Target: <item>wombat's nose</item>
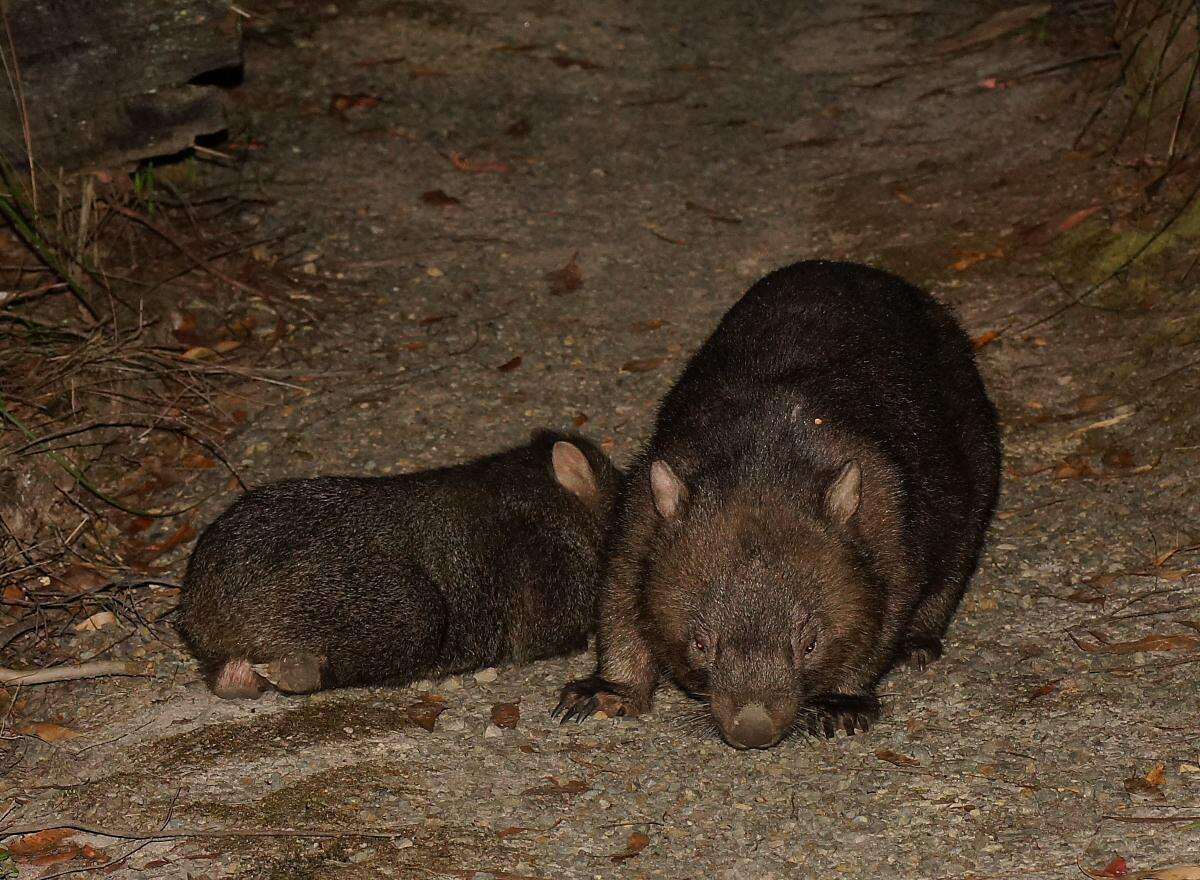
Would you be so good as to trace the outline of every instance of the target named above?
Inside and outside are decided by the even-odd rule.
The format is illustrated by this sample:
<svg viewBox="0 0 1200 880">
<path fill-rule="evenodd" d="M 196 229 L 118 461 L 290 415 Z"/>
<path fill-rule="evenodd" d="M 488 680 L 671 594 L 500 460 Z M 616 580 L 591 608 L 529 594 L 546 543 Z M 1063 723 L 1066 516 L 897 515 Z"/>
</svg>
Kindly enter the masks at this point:
<svg viewBox="0 0 1200 880">
<path fill-rule="evenodd" d="M 776 728 L 771 718 L 762 703 L 751 703 L 742 707 L 735 715 L 726 736 L 730 744 L 737 748 L 745 749 L 752 748 L 766 748 L 776 741 Z"/>
</svg>

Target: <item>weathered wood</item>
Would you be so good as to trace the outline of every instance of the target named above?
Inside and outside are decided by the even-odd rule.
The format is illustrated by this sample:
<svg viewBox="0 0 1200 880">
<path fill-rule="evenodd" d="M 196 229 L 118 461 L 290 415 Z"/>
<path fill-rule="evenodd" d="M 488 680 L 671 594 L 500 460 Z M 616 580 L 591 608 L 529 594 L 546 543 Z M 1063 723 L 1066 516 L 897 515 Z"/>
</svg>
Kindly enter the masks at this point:
<svg viewBox="0 0 1200 880">
<path fill-rule="evenodd" d="M 10 80 L 0 101 L 0 149 L 13 165 L 26 164 L 23 118 L 28 121 L 35 161 L 45 167 L 81 168 L 108 165 L 174 152 L 189 146 L 196 137 L 225 127 L 223 93 L 213 86 L 191 84 L 195 78 L 241 65 L 239 17 L 225 0 L 1 0 L 8 34 L 1 34 Z"/>
</svg>

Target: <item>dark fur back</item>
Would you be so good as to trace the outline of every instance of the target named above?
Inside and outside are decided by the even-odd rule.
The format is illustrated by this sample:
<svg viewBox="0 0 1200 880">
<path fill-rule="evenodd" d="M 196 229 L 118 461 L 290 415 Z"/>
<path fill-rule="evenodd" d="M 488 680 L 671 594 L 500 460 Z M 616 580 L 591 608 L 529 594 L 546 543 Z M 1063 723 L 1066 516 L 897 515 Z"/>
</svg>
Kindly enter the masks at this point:
<svg viewBox="0 0 1200 880">
<path fill-rule="evenodd" d="M 602 452 L 583 437 L 539 431 L 527 445 L 458 466 L 393 477 L 326 477 L 278 482 L 247 492 L 203 533 L 188 564 L 180 610 L 180 629 L 201 659 L 212 666 L 234 657 L 262 663 L 292 651 L 327 656 L 333 684 L 408 680 L 425 675 L 553 655 L 582 647 L 592 626 L 598 553 L 620 476 Z M 587 456 L 601 490 L 594 506 L 585 503 L 558 484 L 552 472 L 551 449 L 557 440 L 569 440 Z"/>
</svg>

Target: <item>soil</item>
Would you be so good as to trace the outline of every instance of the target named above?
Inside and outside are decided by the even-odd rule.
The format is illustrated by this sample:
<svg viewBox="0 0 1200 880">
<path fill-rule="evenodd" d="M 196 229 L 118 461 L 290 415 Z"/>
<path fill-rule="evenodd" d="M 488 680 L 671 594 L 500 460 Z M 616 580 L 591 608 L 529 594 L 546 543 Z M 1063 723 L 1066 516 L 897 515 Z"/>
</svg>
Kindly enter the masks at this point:
<svg viewBox="0 0 1200 880">
<path fill-rule="evenodd" d="M 1127 106 L 1118 94 L 1082 140 L 1077 140 L 1115 72 L 1087 26 L 1054 15 L 992 36 L 976 28 L 1010 4 L 912 0 L 739 4 L 394 0 L 289 5 L 275 0 L 247 8 L 245 82 L 236 87 L 235 174 L 262 198 L 236 221 L 260 233 L 299 230 L 263 257 L 295 276 L 291 299 L 306 310 L 278 355 L 289 373 L 225 450 L 248 482 L 327 472 L 383 474 L 455 462 L 523 440 L 534 427 L 580 427 L 625 462 L 645 436 L 656 401 L 726 308 L 761 274 L 799 258 L 849 258 L 896 270 L 954 305 L 978 344 L 981 367 L 1004 422 L 1007 456 L 1002 504 L 982 566 L 949 634 L 946 657 L 923 672 L 897 671 L 883 685 L 885 718 L 865 736 L 790 741 L 765 752 L 734 752 L 694 724 L 696 705 L 667 688 L 646 717 L 561 726 L 548 717 L 561 683 L 590 669 L 588 655 L 418 685 L 226 703 L 213 697 L 170 628 L 127 620 L 73 638 L 77 657 L 136 658 L 150 674 L 25 688 L 10 709 L 2 780 L 7 828 L 72 820 L 110 830 L 206 829 L 214 835 L 142 842 L 86 833 L 18 860 L 22 879 L 107 863 L 112 877 L 376 878 L 669 878 L 1131 876 L 1167 864 L 1200 864 L 1200 551 L 1200 418 L 1194 249 L 1200 220 L 1185 174 L 1159 179 L 1163 166 L 1103 149 Z M 211 477 L 213 496 L 191 516 L 198 527 L 234 496 L 223 478 Z M 329 836 L 217 836 L 216 831 L 284 828 Z"/>
</svg>

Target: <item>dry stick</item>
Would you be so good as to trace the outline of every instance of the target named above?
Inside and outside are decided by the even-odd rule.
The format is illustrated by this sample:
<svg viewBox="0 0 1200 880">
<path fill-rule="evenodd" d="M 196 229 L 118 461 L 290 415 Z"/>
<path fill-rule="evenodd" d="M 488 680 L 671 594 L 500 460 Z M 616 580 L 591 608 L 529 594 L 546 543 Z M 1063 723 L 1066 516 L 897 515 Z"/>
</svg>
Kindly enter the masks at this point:
<svg viewBox="0 0 1200 880">
<path fill-rule="evenodd" d="M 1123 816 L 1112 814 L 1106 814 L 1101 817 L 1107 820 L 1111 820 L 1126 823 L 1151 824 L 1157 824 L 1183 822 L 1196 822 L 1200 821 L 1200 815 L 1189 815 L 1165 817 L 1155 816 Z"/>
<path fill-rule="evenodd" d="M 283 837 L 308 838 L 329 838 L 350 837 L 380 839 L 393 839 L 413 834 L 411 829 L 384 829 L 368 830 L 346 829 L 291 829 L 275 828 L 253 829 L 213 829 L 183 828 L 170 831 L 146 832 L 110 828 L 88 824 L 72 819 L 50 820 L 38 823 L 0 828 L 0 838 L 35 833 L 58 828 L 68 828 L 77 831 L 117 839 L 146 841 L 180 839 L 256 838 Z"/>
<path fill-rule="evenodd" d="M 1169 217 L 1165 223 L 1128 257 L 1101 280 L 1090 285 L 1078 295 L 1046 315 L 1018 329 L 1017 333 L 1023 333 L 1050 321 L 1074 307 L 1100 288 L 1114 279 L 1131 265 L 1181 217 L 1200 193 L 1200 183 L 1192 190 L 1179 208 Z"/>
<path fill-rule="evenodd" d="M 60 666 L 30 671 L 17 670 L 0 667 L 0 685 L 17 685 L 24 686 L 108 676 L 145 676 L 147 672 L 136 669 L 132 664 L 117 662 L 100 662 L 71 666 Z"/>
</svg>

